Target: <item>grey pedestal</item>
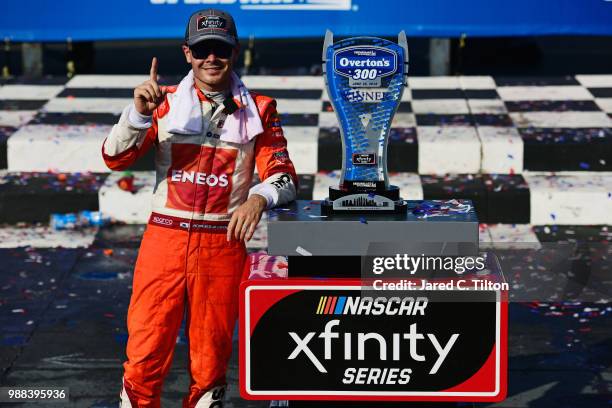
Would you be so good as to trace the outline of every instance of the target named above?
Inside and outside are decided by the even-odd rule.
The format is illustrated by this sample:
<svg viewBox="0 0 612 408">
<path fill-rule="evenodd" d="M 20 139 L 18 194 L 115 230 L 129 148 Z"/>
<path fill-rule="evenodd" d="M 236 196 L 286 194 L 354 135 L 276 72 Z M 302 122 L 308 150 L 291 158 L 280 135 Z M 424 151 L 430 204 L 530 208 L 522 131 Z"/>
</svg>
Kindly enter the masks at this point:
<svg viewBox="0 0 612 408">
<path fill-rule="evenodd" d="M 268 250 L 270 255 L 299 256 L 306 255 L 343 256 L 360 256 L 368 254 L 368 250 L 373 243 L 390 242 L 420 243 L 427 242 L 445 242 L 449 243 L 470 242 L 477 248 L 478 242 L 478 220 L 470 200 L 458 200 L 408 201 L 408 210 L 406 214 L 398 215 L 372 215 L 366 214 L 322 216 L 318 202 L 299 200 L 284 208 L 272 210 L 269 215 L 268 228 Z"/>
<path fill-rule="evenodd" d="M 384 242 L 399 247 L 403 244 L 413 247 L 423 243 L 437 243 L 450 246 L 454 243 L 469 243 L 474 248 L 478 249 L 479 233 L 478 220 L 473 206 L 470 200 L 428 201 L 408 201 L 408 210 L 406 214 L 399 215 L 389 214 L 365 214 L 322 216 L 320 205 L 317 201 L 299 200 L 288 206 L 270 211 L 268 223 L 268 252 L 272 255 L 289 256 L 289 277 L 304 276 L 301 271 L 313 269 L 322 270 L 317 266 L 322 264 L 343 265 L 350 265 L 350 275 L 359 276 L 359 269 L 352 267 L 360 264 L 363 256 L 372 254 L 373 248 L 385 247 Z M 275 401 L 272 406 L 283 406 L 293 408 L 324 406 L 328 407 L 358 407 L 373 406 L 372 402 Z M 456 403 L 432 403 L 382 402 L 375 405 L 394 407 L 429 407 L 456 406 Z M 458 254 L 456 248 L 449 251 L 454 254 Z"/>
</svg>

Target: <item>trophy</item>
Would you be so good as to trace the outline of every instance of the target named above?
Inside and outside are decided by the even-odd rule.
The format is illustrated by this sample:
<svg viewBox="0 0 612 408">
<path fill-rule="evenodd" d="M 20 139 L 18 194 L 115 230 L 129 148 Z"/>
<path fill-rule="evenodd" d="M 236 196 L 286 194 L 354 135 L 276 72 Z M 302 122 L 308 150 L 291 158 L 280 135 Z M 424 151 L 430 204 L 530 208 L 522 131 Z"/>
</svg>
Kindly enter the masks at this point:
<svg viewBox="0 0 612 408">
<path fill-rule="evenodd" d="M 398 36 L 398 43 L 375 37 L 356 37 L 344 39 L 334 43 L 332 31 L 327 30 L 323 48 L 323 72 L 329 98 L 339 121 L 343 155 L 340 185 L 329 188 L 329 198 L 322 202 L 322 214 L 347 213 L 405 213 L 408 205 L 400 198 L 398 186 L 389 185 L 387 167 L 387 154 L 388 138 L 393 117 L 399 105 L 404 87 L 407 83 L 408 59 L 408 50 L 405 32 L 401 31 Z"/>
</svg>

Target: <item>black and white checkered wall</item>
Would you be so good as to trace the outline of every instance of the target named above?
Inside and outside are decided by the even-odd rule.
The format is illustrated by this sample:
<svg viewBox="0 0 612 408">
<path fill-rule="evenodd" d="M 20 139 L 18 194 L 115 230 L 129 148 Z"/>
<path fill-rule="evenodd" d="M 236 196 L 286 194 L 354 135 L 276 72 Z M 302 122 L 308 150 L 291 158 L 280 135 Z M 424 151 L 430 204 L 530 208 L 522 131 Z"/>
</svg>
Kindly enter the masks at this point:
<svg viewBox="0 0 612 408">
<path fill-rule="evenodd" d="M 470 198 L 474 201 L 481 223 L 545 225 L 611 225 L 612 219 L 612 75 L 580 75 L 555 78 L 411 77 L 392 125 L 388 156 L 392 182 L 401 186 L 404 199 Z M 50 210 L 17 215 L 13 203 L 21 201 L 18 197 L 38 197 L 48 182 L 57 184 L 54 173 L 71 173 L 69 179 L 91 171 L 100 183 L 81 195 L 99 194 L 99 208 L 127 222 L 145 222 L 152 182 L 153 154 L 146 155 L 135 167 L 139 183 L 145 187 L 138 194 L 122 198 L 114 182 L 118 174 L 106 179 L 107 170 L 100 156 L 101 144 L 123 108 L 132 101 L 133 88 L 148 77 L 144 76 L 78 76 L 69 81 L 53 78 L 30 83 L 20 79 L 5 81 L 0 88 L 0 168 L 7 168 L 0 186 L 0 222 L 45 218 Z M 289 77 L 256 76 L 242 78 L 250 88 L 276 98 L 291 156 L 301 177 L 300 199 L 323 199 L 329 186 L 338 182 L 341 153 L 341 143 L 335 115 L 331 108 L 321 77 Z M 165 83 L 175 83 L 181 78 L 164 78 Z M 73 190 L 65 191 L 66 197 L 78 195 Z M 92 203 L 81 198 L 73 201 Z"/>
</svg>

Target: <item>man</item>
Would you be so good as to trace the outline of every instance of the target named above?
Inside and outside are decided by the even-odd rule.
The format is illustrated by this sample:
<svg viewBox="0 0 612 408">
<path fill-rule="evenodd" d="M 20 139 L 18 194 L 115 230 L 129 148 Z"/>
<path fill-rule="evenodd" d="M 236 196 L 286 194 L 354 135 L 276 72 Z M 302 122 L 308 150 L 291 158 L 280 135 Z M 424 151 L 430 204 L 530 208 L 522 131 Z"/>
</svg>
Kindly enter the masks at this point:
<svg viewBox="0 0 612 408">
<path fill-rule="evenodd" d="M 251 238 L 264 209 L 293 200 L 295 196 L 296 173 L 288 155 L 274 100 L 248 91 L 232 70 L 240 50 L 233 18 L 225 12 L 209 9 L 194 13 L 189 20 L 182 52 L 192 69 L 178 86 L 162 87 L 157 84 L 157 60 L 153 58 L 149 79 L 134 89 L 134 104 L 127 107 L 103 144 L 103 156 L 108 167 L 114 170 L 124 170 L 154 145 L 156 152 L 156 179 L 151 216 L 143 238 L 134 273 L 133 290 L 127 318 L 129 336 L 121 397 L 121 407 L 159 407 L 162 383 L 170 367 L 177 335 L 186 309 L 186 332 L 189 342 L 189 370 L 191 378 L 189 393 L 183 400 L 183 407 L 221 407 L 224 393 L 226 368 L 231 352 L 231 344 L 238 306 L 238 288 L 245 271 L 246 251 L 244 241 Z M 262 182 L 250 189 L 255 165 Z"/>
</svg>

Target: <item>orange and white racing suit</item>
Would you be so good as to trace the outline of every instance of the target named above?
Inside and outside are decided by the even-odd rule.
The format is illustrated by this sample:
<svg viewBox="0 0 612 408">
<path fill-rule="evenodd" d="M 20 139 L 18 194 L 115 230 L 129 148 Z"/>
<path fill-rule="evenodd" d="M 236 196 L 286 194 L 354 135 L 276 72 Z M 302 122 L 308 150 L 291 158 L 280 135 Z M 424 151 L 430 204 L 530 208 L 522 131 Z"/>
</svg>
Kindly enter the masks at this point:
<svg viewBox="0 0 612 408">
<path fill-rule="evenodd" d="M 195 135 L 171 134 L 166 129 L 166 118 L 173 105 L 176 87 L 168 87 L 165 99 L 150 119 L 138 114 L 133 105 L 126 108 L 102 146 L 102 153 L 107 166 L 113 170 L 125 170 L 153 146 L 155 150 L 156 180 L 149 223 L 143 237 L 134 272 L 133 289 L 128 312 L 128 339 L 122 393 L 122 406 L 145 407 L 159 407 L 162 383 L 170 367 L 178 332 L 185 313 L 189 347 L 189 370 L 191 378 L 189 393 L 182 402 L 184 407 L 216 406 L 224 391 L 226 367 L 231 354 L 232 336 L 238 310 L 238 289 L 245 272 L 246 250 L 243 241 L 226 241 L 227 225 L 232 213 L 252 194 L 260 194 L 266 198 L 269 208 L 295 199 L 297 178 L 287 151 L 287 145 L 273 99 L 251 92 L 265 131 L 248 142 L 241 144 L 221 141 L 217 133 L 228 117 L 223 103 L 217 108 L 197 89 L 204 119 L 202 133 Z M 250 188 L 255 165 L 262 183 Z M 235 99 L 238 109 L 244 108 Z"/>
</svg>

